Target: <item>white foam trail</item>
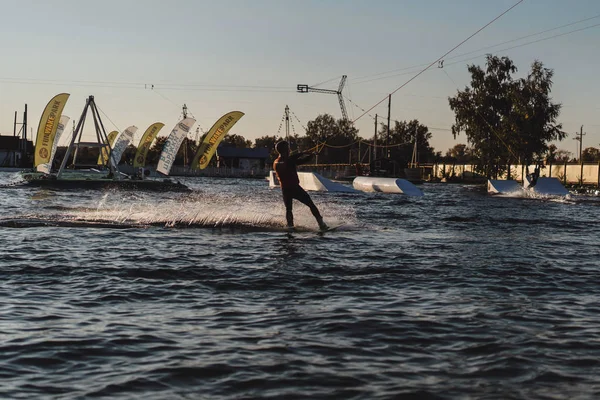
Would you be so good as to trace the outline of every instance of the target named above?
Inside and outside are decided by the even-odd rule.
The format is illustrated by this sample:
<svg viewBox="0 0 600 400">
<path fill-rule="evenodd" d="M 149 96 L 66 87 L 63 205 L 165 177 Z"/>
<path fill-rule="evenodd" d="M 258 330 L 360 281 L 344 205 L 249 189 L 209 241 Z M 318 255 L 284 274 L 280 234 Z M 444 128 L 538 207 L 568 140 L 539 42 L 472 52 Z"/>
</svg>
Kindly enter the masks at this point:
<svg viewBox="0 0 600 400">
<path fill-rule="evenodd" d="M 285 222 L 285 209 L 280 197 L 261 198 L 228 194 L 209 194 L 195 195 L 185 198 L 158 201 L 146 199 L 136 199 L 132 202 L 117 198 L 113 195 L 105 194 L 99 201 L 95 209 L 73 210 L 63 217 L 79 220 L 99 222 L 113 222 L 121 224 L 144 225 L 162 225 L 166 227 L 183 226 L 224 227 L 235 226 L 274 228 L 284 227 Z M 318 205 L 328 223 L 334 224 L 356 220 L 354 211 L 345 204 L 324 203 Z M 307 207 L 295 201 L 294 206 L 295 226 L 310 229 L 317 229 L 317 223 Z"/>
</svg>

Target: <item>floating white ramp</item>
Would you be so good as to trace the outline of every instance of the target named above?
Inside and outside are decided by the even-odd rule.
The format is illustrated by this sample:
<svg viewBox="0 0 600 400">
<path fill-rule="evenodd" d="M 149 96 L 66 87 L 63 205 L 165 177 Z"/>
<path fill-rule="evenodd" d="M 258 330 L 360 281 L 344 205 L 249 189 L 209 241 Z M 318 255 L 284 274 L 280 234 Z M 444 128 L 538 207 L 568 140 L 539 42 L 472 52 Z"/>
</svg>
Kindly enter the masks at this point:
<svg viewBox="0 0 600 400">
<path fill-rule="evenodd" d="M 532 193 L 549 196 L 565 196 L 569 194 L 569 192 L 561 183 L 557 178 L 539 177 L 535 185 L 531 186 L 529 177 L 525 177 L 524 186 L 521 186 L 517 181 L 511 180 L 488 180 L 487 188 L 489 194 L 523 194 L 527 192 Z"/>
<path fill-rule="evenodd" d="M 557 178 L 543 177 L 538 177 L 536 184 L 532 187 L 528 177 L 525 177 L 524 184 L 525 188 L 538 194 L 544 195 L 561 196 L 565 196 L 569 194 L 569 192 L 561 183 Z"/>
<path fill-rule="evenodd" d="M 347 186 L 332 181 L 326 178 L 317 173 L 309 172 L 297 172 L 301 187 L 308 191 L 318 191 L 341 192 L 354 193 L 356 190 Z M 272 188 L 279 187 L 280 185 L 274 170 L 269 172 L 269 187 Z"/>
<path fill-rule="evenodd" d="M 423 196 L 423 192 L 413 184 L 407 180 L 398 178 L 365 177 L 364 177 L 356 177 L 353 182 L 353 186 L 355 189 L 367 192 L 373 192 L 396 193 L 404 194 L 410 196 Z"/>
<path fill-rule="evenodd" d="M 506 194 L 523 193 L 523 188 L 517 181 L 513 180 L 495 180 L 489 179 L 487 185 L 488 193 L 493 194 Z"/>
</svg>

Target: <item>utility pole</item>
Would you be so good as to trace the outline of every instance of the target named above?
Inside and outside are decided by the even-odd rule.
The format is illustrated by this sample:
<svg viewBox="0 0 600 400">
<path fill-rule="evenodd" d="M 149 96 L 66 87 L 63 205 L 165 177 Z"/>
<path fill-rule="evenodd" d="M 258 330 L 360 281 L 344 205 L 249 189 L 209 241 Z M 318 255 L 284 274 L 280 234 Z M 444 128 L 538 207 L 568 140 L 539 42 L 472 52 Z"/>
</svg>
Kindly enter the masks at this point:
<svg viewBox="0 0 600 400">
<path fill-rule="evenodd" d="M 417 167 L 418 161 L 418 149 L 417 145 L 418 135 L 417 127 L 415 124 L 414 140 L 413 155 L 412 153 L 411 163 L 410 167 L 413 168 Z"/>
<path fill-rule="evenodd" d="M 187 146 L 188 148 L 188 138 L 187 133 L 183 144 L 184 148 L 183 147 L 184 164 L 184 168 L 187 167 L 188 161 Z M 187 107 L 185 103 L 182 108 L 183 119 L 187 119 Z"/>
<path fill-rule="evenodd" d="M 27 123 L 28 115 L 27 104 L 25 104 L 22 126 L 22 145 L 21 166 L 23 167 L 27 161 L 26 159 L 28 155 L 27 152 Z M 33 140 L 33 134 L 32 136 L 32 142 Z"/>
<path fill-rule="evenodd" d="M 574 138 L 575 141 L 576 139 L 579 143 L 579 152 L 580 172 L 580 185 L 584 184 L 583 183 L 583 168 L 582 149 L 583 145 L 582 140 L 583 136 L 587 134 L 583 132 L 583 124 L 580 128 L 580 130 L 579 134 L 575 134 L 579 136 Z"/>
<path fill-rule="evenodd" d="M 391 109 L 391 95 L 390 93 L 388 100 L 388 112 L 387 127 L 386 146 L 386 158 L 388 158 L 389 160 L 390 154 L 389 145 L 390 129 Z"/>
<path fill-rule="evenodd" d="M 285 110 L 285 122 L 286 134 L 285 138 L 289 145 L 289 107 L 290 106 L 286 105 Z"/>
<path fill-rule="evenodd" d="M 579 156 L 578 156 L 580 163 L 582 160 L 582 137 L 587 134 L 585 133 L 583 133 L 583 124 L 580 128 L 580 132 L 575 132 L 576 137 L 572 139 L 579 142 L 578 146 L 578 150 Z"/>
<path fill-rule="evenodd" d="M 23 167 L 27 161 L 27 104 L 25 104 L 22 123 L 17 123 L 17 116 L 19 112 L 15 111 L 13 130 L 13 136 L 15 137 L 19 136 L 20 138 L 18 141 L 18 150 L 21 154 L 19 166 Z M 13 152 L 13 163 L 16 167 L 17 161 L 16 154 Z M 17 125 L 21 125 L 21 126 L 17 134 Z M 32 139 L 33 141 L 33 134 Z"/>
<path fill-rule="evenodd" d="M 580 141 L 580 152 L 579 157 L 581 162 L 583 162 L 582 157 L 582 150 L 583 146 L 582 139 L 585 134 L 586 136 L 586 133 L 583 133 L 583 124 L 580 128 L 579 143 Z"/>
<path fill-rule="evenodd" d="M 376 160 L 377 158 L 377 138 L 378 120 L 378 116 L 376 113 L 375 118 L 375 125 L 374 138 L 373 145 L 374 143 L 373 152 L 373 159 Z"/>
<path fill-rule="evenodd" d="M 23 138 L 26 144 L 27 138 L 27 116 L 28 118 L 27 104 L 25 104 L 22 126 L 23 126 Z M 33 141 L 33 136 L 32 139 Z"/>
<path fill-rule="evenodd" d="M 11 166 L 16 166 L 16 152 L 13 151 L 9 154 L 11 154 L 11 160 L 9 161 Z M 17 111 L 15 111 L 14 119 L 13 132 L 13 136 L 16 137 L 17 116 Z M 19 151 L 20 149 L 21 145 L 20 147 L 19 145 Z"/>
</svg>

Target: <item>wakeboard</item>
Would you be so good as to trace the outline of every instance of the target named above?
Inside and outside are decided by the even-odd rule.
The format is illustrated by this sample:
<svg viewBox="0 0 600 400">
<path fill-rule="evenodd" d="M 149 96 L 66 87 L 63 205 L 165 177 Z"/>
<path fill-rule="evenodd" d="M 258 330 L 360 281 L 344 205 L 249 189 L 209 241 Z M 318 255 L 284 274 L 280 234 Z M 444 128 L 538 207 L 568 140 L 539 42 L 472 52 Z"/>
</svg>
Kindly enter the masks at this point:
<svg viewBox="0 0 600 400">
<path fill-rule="evenodd" d="M 319 233 L 331 232 L 336 230 L 345 225 L 345 223 L 343 222 L 341 223 L 333 224 L 324 229 L 319 229 Z"/>
<path fill-rule="evenodd" d="M 312 227 L 301 226 L 297 226 L 289 228 L 284 226 L 283 231 L 290 233 L 315 233 L 319 234 L 327 232 L 331 232 L 336 230 L 345 225 L 345 221 L 341 223 L 339 223 L 328 225 L 327 229 L 321 229 L 317 228 L 316 230 Z"/>
</svg>

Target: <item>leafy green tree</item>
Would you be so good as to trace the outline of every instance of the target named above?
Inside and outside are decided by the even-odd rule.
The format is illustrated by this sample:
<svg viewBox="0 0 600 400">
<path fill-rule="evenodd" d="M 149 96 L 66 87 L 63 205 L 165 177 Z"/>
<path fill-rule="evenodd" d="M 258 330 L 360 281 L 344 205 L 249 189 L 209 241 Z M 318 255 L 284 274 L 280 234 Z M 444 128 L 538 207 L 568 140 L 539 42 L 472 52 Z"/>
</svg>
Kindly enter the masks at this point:
<svg viewBox="0 0 600 400">
<path fill-rule="evenodd" d="M 600 161 L 600 150 L 594 147 L 590 147 L 585 149 L 582 151 L 582 158 L 583 162 L 591 162 Z"/>
<path fill-rule="evenodd" d="M 542 63 L 536 60 L 531 66 L 531 70 L 526 78 L 520 79 L 516 82 L 516 89 L 513 96 L 513 106 L 512 111 L 513 131 L 518 134 L 508 136 L 507 143 L 519 152 L 520 157 L 526 164 L 530 164 L 541 159 L 548 150 L 550 141 L 563 140 L 567 134 L 562 131 L 562 124 L 557 124 L 556 121 L 560 113 L 561 105 L 551 101 L 550 94 L 552 85 L 553 71 L 543 67 Z"/>
<path fill-rule="evenodd" d="M 148 152 L 146 161 L 147 165 L 157 166 L 160 156 L 168 137 L 166 136 L 160 136 L 155 139 L 154 144 L 150 148 Z"/>
<path fill-rule="evenodd" d="M 378 145 L 384 146 L 388 141 L 390 158 L 396 162 L 398 166 L 404 168 L 411 162 L 414 152 L 415 134 L 417 142 L 417 163 L 423 163 L 434 162 L 436 157 L 435 153 L 429 142 L 432 136 L 427 127 L 415 119 L 410 121 L 395 121 L 394 126 L 390 129 L 389 142 L 387 136 L 387 124 L 380 124 Z M 385 150 L 380 151 L 385 157 Z"/>
<path fill-rule="evenodd" d="M 511 60 L 505 57 L 500 58 L 488 55 L 485 70 L 475 65 L 471 65 L 467 68 L 471 75 L 471 86 L 459 91 L 455 97 L 449 98 L 450 107 L 455 113 L 455 123 L 452 127 L 452 132 L 455 139 L 461 132 L 465 132 L 468 142 L 471 146 L 476 157 L 478 170 L 485 171 L 487 177 L 491 176 L 492 166 L 496 164 L 506 164 L 511 155 L 509 149 L 504 140 L 506 133 L 510 131 L 508 118 L 512 107 L 511 99 L 514 86 L 512 75 L 517 69 Z"/>
<path fill-rule="evenodd" d="M 268 136 L 263 136 L 255 139 L 254 148 L 266 148 L 269 150 L 270 158 L 271 163 L 276 159 L 278 155 L 275 149 L 275 144 L 284 138 L 277 136 L 270 136 L 266 135 Z"/>
<path fill-rule="evenodd" d="M 190 165 L 196 153 L 198 147 L 194 140 L 185 137 L 182 142 L 175 159 L 174 165 L 186 166 Z"/>
<path fill-rule="evenodd" d="M 270 149 L 274 148 L 276 143 L 281 140 L 283 140 L 283 138 L 275 135 L 271 136 L 266 135 L 255 139 L 254 146 L 254 148 L 266 148 Z"/>
<path fill-rule="evenodd" d="M 319 163 L 347 163 L 349 158 L 349 152 L 354 148 L 358 148 L 358 130 L 354 127 L 350 121 L 341 119 L 337 120 L 329 114 L 323 114 L 318 116 L 313 120 L 308 122 L 307 127 L 306 135 L 312 148 L 318 144 L 322 146 L 319 155 Z"/>
<path fill-rule="evenodd" d="M 556 145 L 552 144 L 550 144 L 547 149 L 546 152 L 546 162 L 551 163 L 556 161 L 557 156 L 557 152 L 558 150 Z"/>
<path fill-rule="evenodd" d="M 572 153 L 566 150 L 556 150 L 554 157 L 554 161 L 559 162 L 569 162 L 572 158 Z"/>
<path fill-rule="evenodd" d="M 455 122 L 451 129 L 455 138 L 463 131 L 466 136 L 475 157 L 477 169 L 489 177 L 505 169 L 506 164 L 519 162 L 530 163 L 544 154 L 547 150 L 549 141 L 565 139 L 566 135 L 562 130 L 562 126 L 556 123 L 561 106 L 551 102 L 550 94 L 552 83 L 553 71 L 545 68 L 541 62 L 535 61 L 532 65 L 530 72 L 526 78 L 516 80 L 511 76 L 518 70 L 510 58 L 487 55 L 485 70 L 478 66 L 471 65 L 467 68 L 471 75 L 471 84 L 449 99 L 450 108 L 455 112 Z"/>
<path fill-rule="evenodd" d="M 248 148 L 252 147 L 252 143 L 250 140 L 246 140 L 243 136 L 236 134 L 227 134 L 222 140 L 220 144 L 220 145 L 225 146 L 227 146 L 239 148 Z"/>
<path fill-rule="evenodd" d="M 457 144 L 449 149 L 446 153 L 446 159 L 453 162 L 460 163 L 467 163 L 471 161 L 472 156 L 470 150 L 466 144 Z"/>
<path fill-rule="evenodd" d="M 314 147 L 314 145 L 310 138 L 306 135 L 302 136 L 296 134 L 291 136 L 290 135 L 289 142 L 290 140 L 291 149 L 294 151 L 304 151 L 309 150 Z"/>
</svg>

